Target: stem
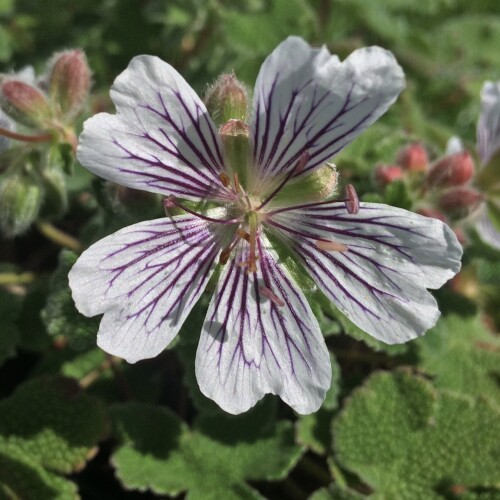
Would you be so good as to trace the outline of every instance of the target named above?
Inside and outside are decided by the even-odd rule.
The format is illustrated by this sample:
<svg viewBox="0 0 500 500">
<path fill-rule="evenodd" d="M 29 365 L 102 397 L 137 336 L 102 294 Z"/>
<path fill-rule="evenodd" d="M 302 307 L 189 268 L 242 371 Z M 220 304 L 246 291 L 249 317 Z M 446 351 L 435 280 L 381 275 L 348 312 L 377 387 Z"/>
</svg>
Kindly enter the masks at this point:
<svg viewBox="0 0 500 500">
<path fill-rule="evenodd" d="M 0 127 L 0 135 L 16 140 L 20 141 L 37 143 L 38 142 L 48 142 L 52 140 L 52 135 L 50 134 L 28 135 L 17 133 L 4 128 Z"/>
<path fill-rule="evenodd" d="M 348 488 L 348 483 L 344 475 L 339 467 L 331 460 L 329 464 L 333 477 L 335 481 L 341 488 L 346 489 Z"/>
<path fill-rule="evenodd" d="M 86 375 L 79 381 L 79 386 L 83 389 L 85 389 L 92 385 L 95 381 L 99 379 L 101 375 L 111 367 L 111 359 L 105 359 L 98 367 L 91 371 Z"/>
<path fill-rule="evenodd" d="M 36 276 L 34 273 L 28 272 L 22 273 L 0 273 L 0 286 L 7 285 L 18 285 L 31 283 L 35 280 Z"/>
<path fill-rule="evenodd" d="M 76 252 L 80 252 L 83 250 L 82 246 L 79 241 L 75 238 L 71 236 L 47 222 L 37 222 L 36 225 L 37 229 L 48 239 L 60 246 L 67 248 Z"/>
</svg>

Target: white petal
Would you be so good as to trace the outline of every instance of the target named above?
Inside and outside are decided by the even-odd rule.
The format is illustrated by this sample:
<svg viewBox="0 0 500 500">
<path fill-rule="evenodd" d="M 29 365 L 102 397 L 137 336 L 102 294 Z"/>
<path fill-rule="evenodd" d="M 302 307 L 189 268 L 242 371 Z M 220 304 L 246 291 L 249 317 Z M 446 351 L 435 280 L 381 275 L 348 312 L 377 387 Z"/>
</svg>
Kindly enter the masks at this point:
<svg viewBox="0 0 500 500">
<path fill-rule="evenodd" d="M 362 203 L 358 214 L 348 214 L 344 203 L 334 203 L 313 208 L 288 210 L 274 215 L 269 223 L 285 235 L 308 271 L 321 289 L 351 321 L 376 338 L 387 343 L 401 343 L 421 335 L 436 323 L 439 314 L 436 301 L 426 288 L 438 288 L 459 271 L 462 248 L 450 228 L 438 220 L 421 216 L 404 210 L 383 205 Z M 347 251 L 328 251 L 318 248 L 317 239 L 329 240 L 348 247 Z"/>
<path fill-rule="evenodd" d="M 139 223 L 125 228 L 94 244 L 81 255 L 69 274 L 69 281 L 75 303 L 79 311 L 88 317 L 104 313 L 98 335 L 98 345 L 108 353 L 119 356 L 132 363 L 142 359 L 153 357 L 160 353 L 176 335 L 186 317 L 203 291 L 213 271 L 214 261 L 220 248 L 222 235 L 221 227 L 192 216 L 179 216 L 171 219 L 166 218 Z"/>
<path fill-rule="evenodd" d="M 229 413 L 238 414 L 248 410 L 267 393 L 278 394 L 288 404 L 301 414 L 311 413 L 320 407 L 331 381 L 331 370 L 328 352 L 318 324 L 303 294 L 283 267 L 278 264 L 276 255 L 271 250 L 260 247 L 258 251 L 257 272 L 249 275 L 240 264 L 248 258 L 248 245 L 241 241 L 237 256 L 229 262 L 221 275 L 217 288 L 210 304 L 196 356 L 196 374 L 201 391 Z M 262 286 L 272 291 L 284 304 L 275 303 L 262 293 Z M 263 245 L 269 246 L 266 240 Z"/>
<path fill-rule="evenodd" d="M 479 215 L 475 223 L 475 227 L 480 237 L 483 241 L 491 246 L 496 249 L 500 250 L 500 233 L 491 220 L 487 212 L 486 206 L 484 206 Z"/>
<path fill-rule="evenodd" d="M 404 74 L 391 53 L 379 47 L 370 47 L 357 50 L 342 62 L 325 48 L 313 49 L 299 37 L 290 37 L 279 45 L 265 61 L 259 73 L 255 88 L 253 126 L 255 138 L 255 160 L 261 172 L 274 176 L 293 168 L 301 154 L 306 150 L 310 157 L 304 172 L 323 164 L 350 142 L 365 128 L 379 118 L 395 100 L 404 86 Z"/>
<path fill-rule="evenodd" d="M 461 139 L 457 136 L 452 136 L 447 142 L 445 152 L 445 156 L 450 155 L 462 152 L 464 151 L 464 147 Z"/>
<path fill-rule="evenodd" d="M 77 156 L 82 165 L 101 177 L 129 187 L 168 195 L 172 194 L 195 200 L 208 197 L 225 198 L 227 194 L 218 177 L 223 160 L 217 132 L 202 102 L 177 71 L 159 58 L 151 56 L 138 56 L 131 61 L 128 67 L 115 81 L 111 90 L 111 97 L 117 108 L 117 115 L 101 113 L 86 121 L 77 152 Z"/>
<path fill-rule="evenodd" d="M 477 133 L 478 151 L 483 164 L 487 163 L 496 151 L 500 150 L 500 82 L 485 82 L 481 92 L 481 112 L 477 126 Z"/>
</svg>

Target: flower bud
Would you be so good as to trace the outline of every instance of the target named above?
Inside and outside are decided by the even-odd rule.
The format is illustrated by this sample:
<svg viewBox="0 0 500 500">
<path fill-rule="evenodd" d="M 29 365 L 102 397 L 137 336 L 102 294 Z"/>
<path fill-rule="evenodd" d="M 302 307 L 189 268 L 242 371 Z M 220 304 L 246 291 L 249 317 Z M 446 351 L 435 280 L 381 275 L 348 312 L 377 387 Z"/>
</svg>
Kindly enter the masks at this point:
<svg viewBox="0 0 500 500">
<path fill-rule="evenodd" d="M 466 186 L 457 186 L 443 192 L 438 199 L 438 204 L 440 208 L 451 215 L 458 217 L 466 217 L 471 211 L 475 209 L 480 202 L 484 199 L 483 195 L 478 191 L 473 188 Z"/>
<path fill-rule="evenodd" d="M 0 187 L 0 229 L 4 236 L 9 237 L 14 237 L 26 232 L 38 215 L 43 198 L 43 190 L 36 180 L 26 175 L 19 175 L 15 174 L 4 179 Z"/>
<path fill-rule="evenodd" d="M 403 175 L 403 170 L 400 166 L 396 165 L 377 165 L 374 175 L 376 184 L 381 187 L 384 187 L 393 182 L 402 179 Z"/>
<path fill-rule="evenodd" d="M 443 222 L 447 222 L 447 218 L 445 214 L 439 210 L 434 208 L 422 208 L 417 211 L 417 213 L 426 217 L 429 217 L 437 219 Z"/>
<path fill-rule="evenodd" d="M 219 134 L 224 146 L 224 150 L 228 165 L 231 169 L 231 174 L 236 174 L 241 184 L 246 187 L 249 160 L 250 156 L 250 128 L 243 121 L 232 119 L 220 127 Z"/>
<path fill-rule="evenodd" d="M 248 93 L 244 85 L 238 81 L 234 74 L 224 74 L 219 77 L 212 86 L 208 88 L 204 99 L 209 113 L 213 120 L 217 125 L 221 125 L 233 119 L 236 120 L 246 121 L 248 105 L 247 101 Z"/>
<path fill-rule="evenodd" d="M 91 75 L 85 54 L 82 50 L 72 50 L 57 54 L 53 57 L 52 66 L 49 75 L 49 91 L 54 103 L 58 104 L 64 117 L 73 117 L 79 113 L 89 93 L 91 81 Z"/>
<path fill-rule="evenodd" d="M 424 147 L 419 143 L 413 143 L 399 150 L 396 159 L 396 163 L 406 170 L 414 172 L 426 172 L 428 165 L 428 156 Z"/>
<path fill-rule="evenodd" d="M 466 151 L 462 151 L 444 157 L 437 161 L 428 171 L 426 179 L 428 186 L 441 188 L 446 187 L 457 186 L 465 184 L 473 177 L 475 169 L 474 163 L 470 154 Z"/>
<path fill-rule="evenodd" d="M 13 79 L 5 79 L 0 86 L 0 104 L 3 110 L 16 121 L 30 127 L 38 127 L 50 114 L 50 109 L 45 95 L 37 88 L 22 81 Z"/>
<path fill-rule="evenodd" d="M 56 167 L 48 167 L 42 171 L 41 178 L 45 193 L 44 201 L 41 212 L 41 216 L 47 216 L 51 217 L 61 215 L 67 210 L 68 202 L 66 181 L 64 175 L 60 169 Z"/>
</svg>

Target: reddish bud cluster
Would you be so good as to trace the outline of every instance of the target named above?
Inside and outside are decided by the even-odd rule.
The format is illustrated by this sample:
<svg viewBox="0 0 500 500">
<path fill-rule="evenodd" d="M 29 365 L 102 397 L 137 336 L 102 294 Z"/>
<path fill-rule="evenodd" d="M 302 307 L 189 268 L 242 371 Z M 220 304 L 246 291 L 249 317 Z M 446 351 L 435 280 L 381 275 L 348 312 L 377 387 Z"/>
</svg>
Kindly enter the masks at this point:
<svg viewBox="0 0 500 500">
<path fill-rule="evenodd" d="M 473 160 L 470 154 L 466 150 L 446 156 L 442 158 L 432 165 L 427 174 L 426 178 L 426 182 L 429 187 L 438 188 L 464 185 L 471 180 L 475 172 L 475 168 Z"/>
<path fill-rule="evenodd" d="M 419 143 L 412 143 L 400 150 L 396 158 L 396 163 L 405 170 L 413 172 L 425 172 L 428 167 L 428 157 L 426 149 Z"/>
</svg>

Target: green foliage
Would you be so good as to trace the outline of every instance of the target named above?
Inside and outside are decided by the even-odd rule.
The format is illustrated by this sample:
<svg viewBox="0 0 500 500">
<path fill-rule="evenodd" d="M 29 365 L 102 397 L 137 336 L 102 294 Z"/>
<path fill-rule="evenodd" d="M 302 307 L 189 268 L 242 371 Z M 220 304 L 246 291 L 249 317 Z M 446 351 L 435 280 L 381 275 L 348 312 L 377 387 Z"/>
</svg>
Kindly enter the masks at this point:
<svg viewBox="0 0 500 500">
<path fill-rule="evenodd" d="M 60 476 L 45 469 L 27 453 L 12 445 L 0 442 L 0 499 L 5 500 L 23 499 L 28 500 L 70 500 L 79 498 L 76 485 Z"/>
<path fill-rule="evenodd" d="M 16 347 L 20 339 L 21 335 L 17 322 L 18 320 L 21 307 L 21 299 L 13 294 L 3 290 L 0 287 L 0 316 L 1 320 L 0 335 L 0 365 L 8 358 L 14 355 Z"/>
<path fill-rule="evenodd" d="M 87 460 L 95 453 L 98 441 L 104 437 L 107 429 L 106 411 L 98 399 L 82 394 L 74 381 L 59 377 L 44 377 L 31 380 L 20 386 L 14 394 L 8 398 L 0 401 L 0 443 L 4 446 L 16 448 L 47 469 L 63 473 L 68 473 L 81 469 Z"/>
<path fill-rule="evenodd" d="M 436 499 L 449 497 L 458 486 L 469 492 L 471 498 L 481 498 L 475 494 L 487 489 L 494 490 L 500 483 L 498 465 L 500 450 L 497 437 L 500 432 L 500 412 L 484 400 L 472 398 L 449 392 L 439 392 L 426 380 L 404 373 L 376 373 L 359 389 L 351 397 L 334 425 L 334 440 L 336 457 L 344 467 L 355 473 L 374 490 L 373 498 L 389 498 L 412 499 L 417 498 Z"/>
<path fill-rule="evenodd" d="M 292 424 L 285 421 L 276 421 L 272 404 L 265 402 L 244 415 L 236 417 L 223 415 L 199 417 L 191 429 L 171 412 L 162 408 L 131 403 L 115 406 L 112 412 L 120 446 L 112 457 L 117 476 L 127 489 L 149 490 L 159 494 L 175 495 L 187 490 L 189 498 L 260 498 L 246 483 L 247 480 L 273 480 L 283 478 L 301 455 L 301 448 L 294 444 Z M 224 481 L 220 481 L 223 470 Z"/>
<path fill-rule="evenodd" d="M 76 261 L 77 255 L 70 251 L 61 251 L 59 258 L 59 264 L 57 269 L 54 273 L 49 288 L 49 293 L 46 305 L 41 315 L 48 332 L 52 337 L 63 337 L 68 340 L 70 346 L 76 350 L 81 350 L 91 345 L 94 345 L 99 323 L 99 318 L 87 318 L 78 313 L 71 296 L 71 292 L 68 283 L 68 272 Z"/>
<path fill-rule="evenodd" d="M 477 317 L 465 318 L 451 315 L 440 320 L 436 326 L 423 337 L 416 341 L 420 360 L 419 365 L 424 371 L 433 376 L 437 387 L 445 389 L 450 389 L 474 396 L 482 395 L 489 398 L 498 404 L 500 400 L 500 339 L 489 331 Z"/>
<path fill-rule="evenodd" d="M 309 497 L 309 500 L 360 500 L 366 497 L 352 490 L 339 487 L 337 484 L 333 484 L 327 488 L 323 488 L 314 492 L 314 494 Z"/>
</svg>

